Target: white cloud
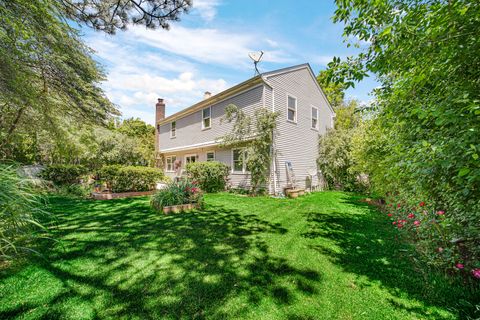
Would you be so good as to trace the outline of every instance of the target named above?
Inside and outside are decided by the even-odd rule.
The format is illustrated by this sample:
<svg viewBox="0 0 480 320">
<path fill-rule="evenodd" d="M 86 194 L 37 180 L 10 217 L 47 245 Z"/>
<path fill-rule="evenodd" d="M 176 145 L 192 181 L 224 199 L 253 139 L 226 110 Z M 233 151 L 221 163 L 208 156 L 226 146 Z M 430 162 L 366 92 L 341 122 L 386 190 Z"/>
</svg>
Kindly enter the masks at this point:
<svg viewBox="0 0 480 320">
<path fill-rule="evenodd" d="M 234 68 L 243 68 L 249 66 L 250 62 L 247 54 L 263 43 L 268 45 L 268 41 L 258 41 L 263 37 L 249 33 L 237 33 L 224 30 L 209 28 L 187 28 L 180 26 L 173 26 L 169 32 L 159 32 L 138 27 L 132 27 L 130 31 L 135 35 L 136 40 L 145 44 L 168 52 L 177 55 L 204 63 L 215 63 L 225 65 Z M 289 54 L 279 49 L 265 50 L 266 61 L 278 63 L 283 63 L 291 60 Z"/>
<path fill-rule="evenodd" d="M 312 55 L 309 60 L 311 63 L 318 64 L 323 66 L 327 66 L 329 62 L 330 62 L 333 60 L 334 56 L 320 55 Z"/>
<path fill-rule="evenodd" d="M 198 13 L 202 19 L 203 19 L 208 22 L 212 21 L 215 17 L 217 13 L 217 7 L 221 3 L 217 0 L 194 0 L 193 3 L 193 11 Z"/>
</svg>

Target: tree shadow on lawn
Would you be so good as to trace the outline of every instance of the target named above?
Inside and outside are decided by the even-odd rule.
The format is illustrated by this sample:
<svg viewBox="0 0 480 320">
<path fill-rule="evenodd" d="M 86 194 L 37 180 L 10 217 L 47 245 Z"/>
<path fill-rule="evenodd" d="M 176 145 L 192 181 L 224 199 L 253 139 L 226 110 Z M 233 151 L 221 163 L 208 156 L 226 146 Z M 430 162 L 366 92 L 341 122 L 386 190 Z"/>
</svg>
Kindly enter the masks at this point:
<svg viewBox="0 0 480 320">
<path fill-rule="evenodd" d="M 360 201 L 360 197 L 351 195 L 344 198 L 343 202 L 359 211 L 355 214 L 340 212 L 333 212 L 324 213 L 320 211 L 307 213 L 308 231 L 302 235 L 306 238 L 314 239 L 321 238 L 328 239 L 329 243 L 334 243 L 340 250 L 332 250 L 331 246 L 319 244 L 318 240 L 311 248 L 327 256 L 336 264 L 348 272 L 367 277 L 367 282 L 357 278 L 356 286 L 370 286 L 372 281 L 378 281 L 382 287 L 387 289 L 395 298 L 388 301 L 395 307 L 404 309 L 427 318 L 442 319 L 443 315 L 437 312 L 425 312 L 424 308 L 405 305 L 401 298 L 407 294 L 409 300 L 414 299 L 421 301 L 427 306 L 435 306 L 457 314 L 461 318 L 472 315 L 474 311 L 471 304 L 462 303 L 462 301 L 472 301 L 473 296 L 465 291 L 460 283 L 451 284 L 441 275 L 432 270 L 425 269 L 421 271 L 413 262 L 408 245 L 397 238 L 398 234 L 384 215 L 374 207 Z"/>
<path fill-rule="evenodd" d="M 91 202 L 68 200 L 55 204 L 55 208 L 65 208 L 66 213 L 58 213 L 58 228 L 56 235 L 60 241 L 45 260 L 34 260 L 33 264 L 47 271 L 62 282 L 63 288 L 54 298 L 44 304 L 43 318 L 58 318 L 70 311 L 62 306 L 78 298 L 93 308 L 93 317 L 130 318 L 136 317 L 146 319 L 171 317 L 176 318 L 228 318 L 233 309 L 234 317 L 240 317 L 247 307 L 226 305 L 229 299 L 241 297 L 251 306 L 268 299 L 280 304 L 292 304 L 298 294 L 310 295 L 315 292 L 315 284 L 320 280 L 320 274 L 313 270 L 296 268 L 288 264 L 286 259 L 270 255 L 267 243 L 261 237 L 266 234 L 283 234 L 288 231 L 281 226 L 259 219 L 255 214 L 241 214 L 234 210 L 218 206 L 210 206 L 204 211 L 164 216 L 151 212 L 147 203 L 128 199 L 107 202 Z M 0 319 L 28 314 L 41 305 L 18 302 L 16 306 L 0 313 Z"/>
</svg>

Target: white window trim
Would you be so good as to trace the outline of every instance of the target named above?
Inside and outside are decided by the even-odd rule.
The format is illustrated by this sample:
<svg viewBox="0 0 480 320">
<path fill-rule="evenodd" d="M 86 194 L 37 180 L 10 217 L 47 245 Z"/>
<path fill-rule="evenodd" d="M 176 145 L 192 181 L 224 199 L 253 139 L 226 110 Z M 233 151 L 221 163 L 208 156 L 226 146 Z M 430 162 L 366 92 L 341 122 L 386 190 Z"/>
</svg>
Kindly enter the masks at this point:
<svg viewBox="0 0 480 320">
<path fill-rule="evenodd" d="M 184 157 L 185 162 L 185 166 L 188 164 L 187 159 L 189 157 L 190 157 L 194 156 L 195 158 L 195 162 L 197 162 L 198 156 L 197 154 L 186 154 Z"/>
<path fill-rule="evenodd" d="M 175 171 L 174 166 L 173 156 L 174 158 L 175 156 L 175 162 L 177 158 L 176 155 L 170 155 L 165 157 L 165 172 L 173 172 Z M 168 166 L 167 159 L 170 158 L 172 159 L 172 170 L 168 170 Z"/>
<path fill-rule="evenodd" d="M 311 127 L 313 126 L 311 125 L 313 120 L 313 117 L 311 113 L 311 119 L 310 123 L 311 129 L 316 130 L 318 131 L 319 129 L 319 108 L 312 105 L 311 108 L 316 110 L 316 125 L 315 127 Z M 309 110 L 311 111 L 313 110 Z"/>
<path fill-rule="evenodd" d="M 298 101 L 297 97 L 291 94 L 287 93 L 286 99 L 286 103 L 287 111 L 286 116 L 287 122 L 294 123 L 296 124 L 298 119 Z M 290 108 L 289 107 L 288 103 L 289 97 L 294 98 L 295 100 L 295 116 L 293 121 L 288 118 L 288 112 Z"/>
<path fill-rule="evenodd" d="M 248 173 L 247 168 L 246 170 L 246 165 L 245 158 L 242 164 L 242 171 L 236 171 L 234 167 L 234 151 L 236 150 L 240 150 L 243 152 L 245 152 L 245 149 L 243 148 L 236 148 L 231 150 L 231 173 L 236 174 L 244 174 Z"/>
<path fill-rule="evenodd" d="M 171 139 L 176 138 L 176 134 L 177 130 L 176 121 L 172 121 L 171 123 L 170 121 L 170 137 Z M 175 135 L 172 135 L 173 129 L 172 131 L 173 123 L 175 123 Z"/>
<path fill-rule="evenodd" d="M 206 161 L 208 161 L 208 155 L 209 153 L 213 153 L 213 160 L 211 161 L 216 161 L 216 152 L 212 150 L 210 151 L 208 151 L 205 153 L 206 157 Z"/>
<path fill-rule="evenodd" d="M 211 106 L 202 109 L 201 114 L 201 120 L 202 130 L 206 130 L 211 128 L 212 126 L 212 113 Z M 208 117 L 210 120 L 210 125 L 207 127 L 204 126 L 204 120 L 208 118 L 204 118 L 203 113 L 205 109 L 209 109 L 209 112 L 210 116 Z"/>
</svg>

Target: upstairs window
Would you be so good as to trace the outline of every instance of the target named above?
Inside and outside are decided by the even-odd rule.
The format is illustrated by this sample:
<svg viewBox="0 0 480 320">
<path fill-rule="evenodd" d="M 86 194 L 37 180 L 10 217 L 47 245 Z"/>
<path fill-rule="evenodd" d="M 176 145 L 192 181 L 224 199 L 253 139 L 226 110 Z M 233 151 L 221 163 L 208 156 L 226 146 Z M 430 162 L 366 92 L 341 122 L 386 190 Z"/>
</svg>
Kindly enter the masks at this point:
<svg viewBox="0 0 480 320">
<path fill-rule="evenodd" d="M 215 161 L 215 152 L 211 151 L 212 152 L 207 152 L 206 155 L 207 161 Z"/>
<path fill-rule="evenodd" d="M 295 97 L 289 96 L 288 95 L 287 104 L 287 120 L 291 122 L 297 122 L 297 100 Z"/>
<path fill-rule="evenodd" d="M 202 129 L 207 129 L 211 127 L 211 107 L 209 107 L 202 110 Z"/>
<path fill-rule="evenodd" d="M 247 171 L 246 168 L 246 158 L 247 154 L 245 150 L 243 149 L 233 149 L 232 152 L 232 168 L 233 172 L 240 173 L 244 173 Z"/>
<path fill-rule="evenodd" d="M 318 129 L 318 109 L 314 107 L 312 107 L 311 110 L 311 128 L 314 129 Z"/>
<path fill-rule="evenodd" d="M 176 121 L 174 121 L 172 122 L 171 123 L 170 136 L 171 138 L 175 138 L 176 136 Z"/>
<path fill-rule="evenodd" d="M 176 160 L 176 156 L 167 156 L 166 159 L 166 171 L 171 172 L 175 171 L 174 170 L 174 163 Z"/>
</svg>

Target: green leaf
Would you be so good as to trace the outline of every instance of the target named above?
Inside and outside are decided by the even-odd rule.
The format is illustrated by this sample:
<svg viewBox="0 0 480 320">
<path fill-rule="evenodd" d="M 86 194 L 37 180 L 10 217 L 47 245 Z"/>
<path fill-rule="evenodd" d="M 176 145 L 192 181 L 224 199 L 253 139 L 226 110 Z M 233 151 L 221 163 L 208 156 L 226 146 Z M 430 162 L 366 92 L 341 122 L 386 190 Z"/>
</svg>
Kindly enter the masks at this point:
<svg viewBox="0 0 480 320">
<path fill-rule="evenodd" d="M 470 169 L 468 168 L 463 168 L 459 170 L 458 176 L 461 177 L 465 176 L 466 175 L 470 172 Z"/>
</svg>

